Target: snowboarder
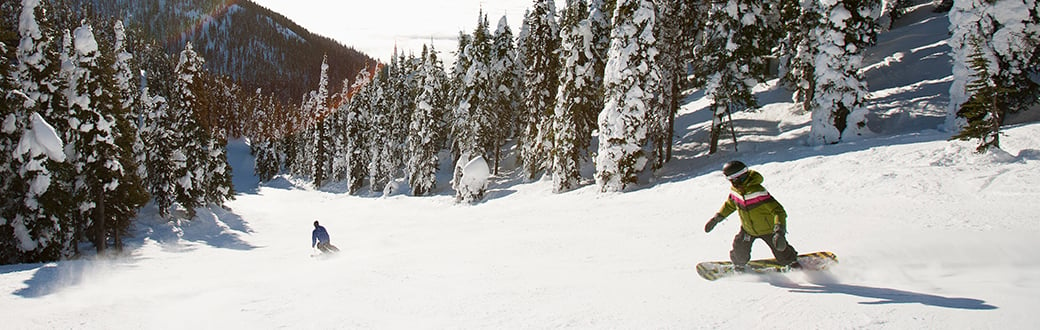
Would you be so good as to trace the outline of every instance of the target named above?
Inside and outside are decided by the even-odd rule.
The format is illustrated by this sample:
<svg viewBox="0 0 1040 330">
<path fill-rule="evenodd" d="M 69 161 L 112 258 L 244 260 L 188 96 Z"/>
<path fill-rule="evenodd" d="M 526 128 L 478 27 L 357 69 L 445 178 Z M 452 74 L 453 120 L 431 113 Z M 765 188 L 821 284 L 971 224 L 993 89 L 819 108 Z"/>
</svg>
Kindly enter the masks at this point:
<svg viewBox="0 0 1040 330">
<path fill-rule="evenodd" d="M 312 232 L 312 248 L 316 247 L 323 253 L 337 252 L 340 250 L 331 244 L 329 235 L 327 231 L 323 226 L 319 225 L 319 221 L 314 221 L 313 225 L 315 228 Z"/>
<path fill-rule="evenodd" d="M 781 204 L 774 199 L 762 185 L 764 178 L 760 173 L 750 169 L 743 163 L 739 161 L 730 161 L 723 166 L 723 173 L 732 184 L 730 196 L 715 216 L 708 221 L 704 228 L 706 233 L 711 231 L 716 225 L 737 210 L 741 221 L 741 229 L 734 238 L 730 258 L 736 271 L 743 271 L 751 256 L 752 243 L 757 239 L 763 239 L 772 251 L 773 255 L 780 264 L 794 268 L 800 266 L 797 262 L 797 253 L 793 247 L 789 245 L 786 239 L 786 213 Z"/>
</svg>

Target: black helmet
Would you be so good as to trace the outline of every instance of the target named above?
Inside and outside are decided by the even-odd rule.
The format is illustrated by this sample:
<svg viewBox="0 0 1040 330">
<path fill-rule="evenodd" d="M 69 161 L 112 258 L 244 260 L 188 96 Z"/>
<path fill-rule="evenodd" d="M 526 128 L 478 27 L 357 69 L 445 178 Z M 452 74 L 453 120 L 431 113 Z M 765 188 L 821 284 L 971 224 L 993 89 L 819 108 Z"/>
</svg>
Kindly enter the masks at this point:
<svg viewBox="0 0 1040 330">
<path fill-rule="evenodd" d="M 739 177 L 747 171 L 747 166 L 740 161 L 730 161 L 723 166 L 723 174 L 731 181 Z"/>
<path fill-rule="evenodd" d="M 316 221 L 314 221 L 313 225 L 316 227 L 320 226 L 319 225 L 319 223 L 316 219 Z"/>
</svg>

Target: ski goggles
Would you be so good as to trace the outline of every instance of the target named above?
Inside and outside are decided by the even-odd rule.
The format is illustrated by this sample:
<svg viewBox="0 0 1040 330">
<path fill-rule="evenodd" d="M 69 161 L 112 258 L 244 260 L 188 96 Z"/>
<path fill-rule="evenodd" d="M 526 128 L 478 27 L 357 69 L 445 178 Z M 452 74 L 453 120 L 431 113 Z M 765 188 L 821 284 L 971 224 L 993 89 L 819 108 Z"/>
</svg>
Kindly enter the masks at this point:
<svg viewBox="0 0 1040 330">
<path fill-rule="evenodd" d="M 738 182 L 743 181 L 743 180 L 746 176 L 748 173 L 748 168 L 745 167 L 737 172 L 734 173 L 727 176 L 727 179 L 732 182 Z"/>
</svg>

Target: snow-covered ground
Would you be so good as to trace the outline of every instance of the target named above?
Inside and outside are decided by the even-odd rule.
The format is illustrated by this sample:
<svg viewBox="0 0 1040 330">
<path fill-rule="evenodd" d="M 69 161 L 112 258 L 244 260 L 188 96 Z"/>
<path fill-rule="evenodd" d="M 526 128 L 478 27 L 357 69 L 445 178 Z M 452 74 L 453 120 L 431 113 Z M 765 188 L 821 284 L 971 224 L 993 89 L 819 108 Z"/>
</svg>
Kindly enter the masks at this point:
<svg viewBox="0 0 1040 330">
<path fill-rule="evenodd" d="M 1007 127 L 1001 150 L 975 155 L 975 142 L 947 142 L 950 133 L 937 131 L 949 84 L 943 15 L 921 13 L 917 23 L 896 27 L 867 57 L 878 135 L 835 145 L 807 147 L 809 117 L 795 114 L 786 92 L 763 85 L 759 95 L 768 106 L 756 112 L 734 115 L 743 128 L 736 151 L 729 140 L 719 155 L 705 156 L 708 115 L 700 93 L 692 94 L 677 120 L 676 158 L 640 189 L 620 194 L 601 194 L 593 184 L 565 194 L 552 194 L 550 180 L 523 183 L 513 171 L 493 178 L 484 203 L 458 205 L 443 179 L 436 197 L 350 196 L 333 187 L 315 191 L 304 182 L 284 177 L 257 187 L 248 165 L 236 167 L 237 199 L 179 227 L 158 220 L 152 207 L 143 210 L 127 258 L 0 266 L 0 308 L 5 329 L 66 328 L 112 329 L 343 328 L 731 328 L 1040 329 L 1040 260 L 1033 251 L 1040 229 L 1040 123 Z M 734 277 L 711 282 L 698 278 L 693 265 L 704 260 L 725 260 L 738 225 L 734 215 L 707 235 L 702 227 L 721 205 L 729 191 L 720 166 L 737 157 L 765 175 L 765 185 L 789 213 L 789 241 L 801 252 L 834 251 L 842 263 L 827 272 Z M 321 220 L 342 252 L 332 258 L 312 257 L 310 234 L 312 221 Z M 241 143 L 233 144 L 231 164 L 248 164 Z M 756 242 L 753 257 L 769 257 L 766 245 Z M 921 61 L 927 61 L 928 72 L 911 70 Z"/>
</svg>

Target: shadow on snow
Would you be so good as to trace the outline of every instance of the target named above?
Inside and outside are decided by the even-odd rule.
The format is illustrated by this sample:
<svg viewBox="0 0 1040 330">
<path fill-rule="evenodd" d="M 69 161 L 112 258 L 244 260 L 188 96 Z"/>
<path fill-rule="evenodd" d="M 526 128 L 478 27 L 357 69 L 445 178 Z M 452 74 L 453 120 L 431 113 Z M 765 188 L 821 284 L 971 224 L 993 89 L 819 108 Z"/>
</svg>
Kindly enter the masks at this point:
<svg viewBox="0 0 1040 330">
<path fill-rule="evenodd" d="M 36 298 L 46 296 L 56 292 L 63 288 L 76 285 L 82 282 L 86 272 L 87 264 L 92 261 L 84 260 L 70 260 L 54 263 L 25 265 L 30 267 L 24 270 L 29 270 L 35 268 L 35 272 L 32 277 L 24 282 L 27 286 L 13 292 L 13 294 L 26 298 Z"/>
<path fill-rule="evenodd" d="M 183 242 L 199 243 L 217 248 L 239 250 L 251 250 L 257 248 L 241 238 L 242 234 L 249 234 L 253 231 L 242 217 L 231 210 L 216 206 L 196 209 L 196 215 L 194 219 L 172 221 L 159 217 L 153 205 L 148 206 L 139 218 L 137 239 L 131 244 L 142 245 L 145 238 L 149 238 L 161 244 L 164 250 L 173 252 L 193 250 L 190 245 Z M 173 216 L 179 218 L 187 218 L 182 210 L 173 211 Z"/>
<path fill-rule="evenodd" d="M 91 255 L 93 250 L 81 248 L 85 256 L 79 259 L 39 264 L 21 264 L 0 266 L 0 275 L 26 271 L 34 271 L 32 277 L 24 282 L 26 287 L 15 290 L 13 294 L 26 298 L 36 298 L 46 296 L 57 292 L 64 288 L 80 284 L 91 270 L 106 271 L 119 266 L 133 265 L 137 260 L 135 251 L 140 250 L 149 239 L 159 243 L 164 251 L 178 253 L 196 249 L 191 243 L 198 243 L 217 248 L 237 250 L 251 250 L 257 247 L 242 239 L 240 235 L 253 232 L 242 217 L 229 210 L 219 207 L 199 208 L 195 219 L 182 221 L 179 226 L 158 216 L 154 204 L 149 204 L 139 215 L 134 237 L 127 237 L 124 243 L 124 252 L 106 256 Z"/>
<path fill-rule="evenodd" d="M 768 281 L 772 286 L 789 289 L 792 293 L 844 294 L 877 300 L 858 302 L 864 305 L 907 304 L 916 304 L 955 309 L 978 310 L 993 310 L 999 307 L 988 304 L 983 300 L 958 297 L 947 297 L 931 294 L 894 289 L 845 284 L 839 282 L 831 276 L 824 273 L 815 274 L 809 273 L 812 284 L 799 284 L 779 276 L 770 277 Z"/>
</svg>

